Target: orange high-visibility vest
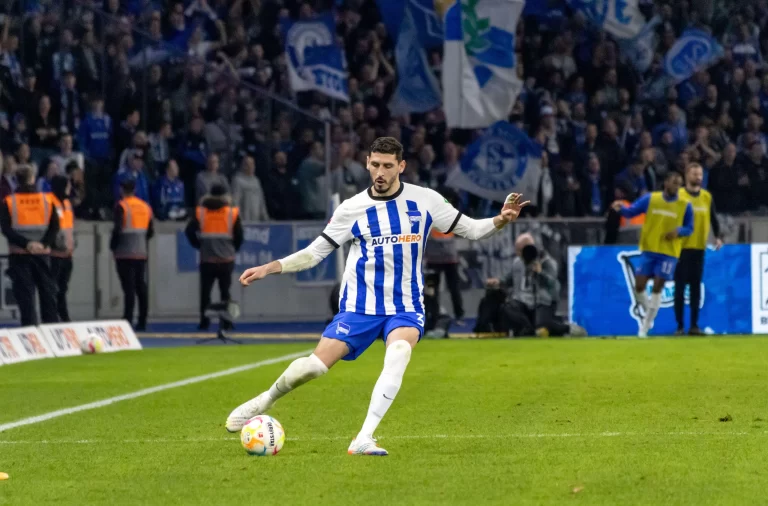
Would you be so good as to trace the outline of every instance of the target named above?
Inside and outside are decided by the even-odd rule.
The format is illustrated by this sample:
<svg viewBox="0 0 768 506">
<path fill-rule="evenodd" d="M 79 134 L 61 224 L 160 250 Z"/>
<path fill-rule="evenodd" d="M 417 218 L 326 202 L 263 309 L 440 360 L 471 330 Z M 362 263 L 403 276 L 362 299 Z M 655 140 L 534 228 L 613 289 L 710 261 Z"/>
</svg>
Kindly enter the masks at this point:
<svg viewBox="0 0 768 506">
<path fill-rule="evenodd" d="M 122 227 L 119 233 L 118 243 L 114 251 L 114 258 L 131 259 L 147 259 L 147 231 L 153 215 L 151 207 L 144 201 L 134 196 L 130 196 L 121 200 L 119 204 L 123 211 L 123 218 Z"/>
<path fill-rule="evenodd" d="M 200 263 L 221 263 L 234 261 L 236 252 L 233 239 L 234 235 L 234 225 L 239 215 L 238 207 L 225 206 L 219 209 L 212 210 L 199 205 L 196 209 L 196 216 L 200 226 Z"/>
<path fill-rule="evenodd" d="M 639 215 L 628 219 L 622 216 L 620 222 L 620 227 L 624 228 L 628 226 L 641 226 L 644 224 L 646 215 L 644 214 Z M 626 207 L 631 205 L 630 201 L 625 200 L 621 200 L 622 205 Z"/>
<path fill-rule="evenodd" d="M 11 225 L 14 230 L 29 241 L 41 242 L 49 226 L 53 207 L 49 194 L 39 193 L 15 193 L 6 197 L 5 202 L 11 217 Z M 9 245 L 9 252 L 13 254 L 28 254 L 27 250 L 14 245 Z"/>
<path fill-rule="evenodd" d="M 63 204 L 55 195 L 51 195 L 51 199 L 59 216 L 60 231 L 55 244 L 50 255 L 62 258 L 71 258 L 74 248 L 74 215 L 72 206 L 69 199 L 64 199 Z"/>
</svg>

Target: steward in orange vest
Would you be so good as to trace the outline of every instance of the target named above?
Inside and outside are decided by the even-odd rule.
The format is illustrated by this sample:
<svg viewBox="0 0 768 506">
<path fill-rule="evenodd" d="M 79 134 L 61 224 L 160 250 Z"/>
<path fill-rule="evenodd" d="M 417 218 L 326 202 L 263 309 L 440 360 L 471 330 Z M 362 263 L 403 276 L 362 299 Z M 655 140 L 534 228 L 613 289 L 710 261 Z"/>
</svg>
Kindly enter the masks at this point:
<svg viewBox="0 0 768 506">
<path fill-rule="evenodd" d="M 225 187 L 214 184 L 208 196 L 204 197 L 186 228 L 185 233 L 191 245 L 200 251 L 200 322 L 199 329 L 206 330 L 211 323 L 204 313 L 210 304 L 211 294 L 214 282 L 218 281 L 221 302 L 230 301 L 230 290 L 235 263 L 235 257 L 243 242 L 244 236 L 242 223 L 239 216 L 239 208 L 231 206 Z"/>
<path fill-rule="evenodd" d="M 60 227 L 59 220 L 50 194 L 38 192 L 35 187 L 36 169 L 32 166 L 22 166 L 17 171 L 17 179 L 20 185 L 16 192 L 6 197 L 0 207 L 0 227 L 9 244 L 9 274 L 13 284 L 13 291 L 20 313 L 22 327 L 38 324 L 35 306 L 35 291 L 37 290 L 40 303 L 40 315 L 43 323 L 58 323 L 58 317 L 56 303 L 57 288 L 51 272 L 50 251 L 55 242 Z"/>
<path fill-rule="evenodd" d="M 146 278 L 148 251 L 148 241 L 154 234 L 152 219 L 153 215 L 151 207 L 145 202 L 135 196 L 136 181 L 132 179 L 126 179 L 121 182 L 121 194 L 123 198 L 115 205 L 114 220 L 114 226 L 110 246 L 114 256 L 118 274 L 124 294 L 124 311 L 123 318 L 129 322 L 133 323 L 134 303 L 138 297 L 139 309 L 138 322 L 134 330 L 141 331 L 146 329 L 148 309 L 148 290 Z"/>
<path fill-rule="evenodd" d="M 71 278 L 73 267 L 72 255 L 75 247 L 74 238 L 74 214 L 72 205 L 68 197 L 71 190 L 71 184 L 67 176 L 57 175 L 52 178 L 51 183 L 52 192 L 51 197 L 59 218 L 60 230 L 55 242 L 51 249 L 51 268 L 53 277 L 58 289 L 57 300 L 57 310 L 60 322 L 70 322 L 67 301 L 68 284 Z"/>
</svg>

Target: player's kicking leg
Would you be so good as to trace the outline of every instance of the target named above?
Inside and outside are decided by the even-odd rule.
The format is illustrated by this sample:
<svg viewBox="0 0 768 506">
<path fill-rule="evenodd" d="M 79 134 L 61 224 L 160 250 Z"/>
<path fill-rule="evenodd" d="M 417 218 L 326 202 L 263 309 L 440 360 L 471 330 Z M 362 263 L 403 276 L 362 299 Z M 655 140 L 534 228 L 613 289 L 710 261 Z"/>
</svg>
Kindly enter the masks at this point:
<svg viewBox="0 0 768 506">
<path fill-rule="evenodd" d="M 266 391 L 235 409 L 228 417 L 226 423 L 226 429 L 230 432 L 240 431 L 247 421 L 256 416 L 264 413 L 272 407 L 276 401 L 294 389 L 326 373 L 337 362 L 350 352 L 346 342 L 322 337 L 312 355 L 299 358 L 292 362 L 272 386 Z"/>
<path fill-rule="evenodd" d="M 648 300 L 646 294 L 646 288 L 649 278 L 648 276 L 636 272 L 635 289 L 635 299 L 639 307 L 642 308 L 642 315 L 647 314 L 648 308 Z"/>
<path fill-rule="evenodd" d="M 350 455 L 372 455 L 383 456 L 388 455 L 387 451 L 379 446 L 373 436 L 379 424 L 392 404 L 400 388 L 406 368 L 409 362 L 412 350 L 418 342 L 421 334 L 420 328 L 410 327 L 397 327 L 387 334 L 387 345 L 383 369 L 373 391 L 367 415 L 360 431 L 347 450 Z"/>
</svg>

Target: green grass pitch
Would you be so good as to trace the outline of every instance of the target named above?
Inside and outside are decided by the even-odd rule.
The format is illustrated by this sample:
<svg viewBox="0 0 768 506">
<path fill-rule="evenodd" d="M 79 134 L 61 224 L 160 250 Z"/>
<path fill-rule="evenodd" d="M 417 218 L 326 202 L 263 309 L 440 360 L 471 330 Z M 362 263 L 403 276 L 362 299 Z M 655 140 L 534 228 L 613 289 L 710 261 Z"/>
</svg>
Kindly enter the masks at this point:
<svg viewBox="0 0 768 506">
<path fill-rule="evenodd" d="M 225 432 L 222 425 L 230 410 L 268 386 L 288 363 L 284 362 L 0 432 L 0 472 L 9 472 L 10 480 L 0 482 L 0 505 L 267 505 L 490 504 L 513 505 L 766 505 L 768 478 L 768 342 L 763 337 L 629 340 L 521 340 L 421 342 L 414 353 L 401 391 L 379 430 L 380 443 L 392 453 L 386 458 L 347 456 L 346 447 L 362 423 L 383 356 L 383 346 L 377 344 L 356 362 L 340 364 L 324 377 L 293 392 L 270 413 L 284 424 L 289 441 L 277 457 L 250 457 L 242 450 L 238 438 Z M 311 348 L 304 344 L 159 349 L 44 361 L 0 367 L 0 425 L 20 419 Z"/>
</svg>

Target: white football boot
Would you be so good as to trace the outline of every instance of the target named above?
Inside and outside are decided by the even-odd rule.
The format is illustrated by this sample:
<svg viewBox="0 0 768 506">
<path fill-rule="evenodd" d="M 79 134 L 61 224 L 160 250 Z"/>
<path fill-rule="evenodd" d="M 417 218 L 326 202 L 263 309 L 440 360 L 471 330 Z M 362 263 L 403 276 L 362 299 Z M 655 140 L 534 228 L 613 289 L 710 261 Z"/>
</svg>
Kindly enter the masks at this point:
<svg viewBox="0 0 768 506">
<path fill-rule="evenodd" d="M 372 437 L 358 435 L 351 443 L 348 449 L 348 454 L 353 455 L 387 456 L 388 452 L 377 444 L 377 440 Z"/>
<path fill-rule="evenodd" d="M 268 392 L 263 393 L 241 405 L 231 412 L 226 421 L 226 430 L 232 433 L 241 431 L 242 427 L 251 419 L 256 416 L 263 414 L 273 406 L 274 404 Z"/>
</svg>

